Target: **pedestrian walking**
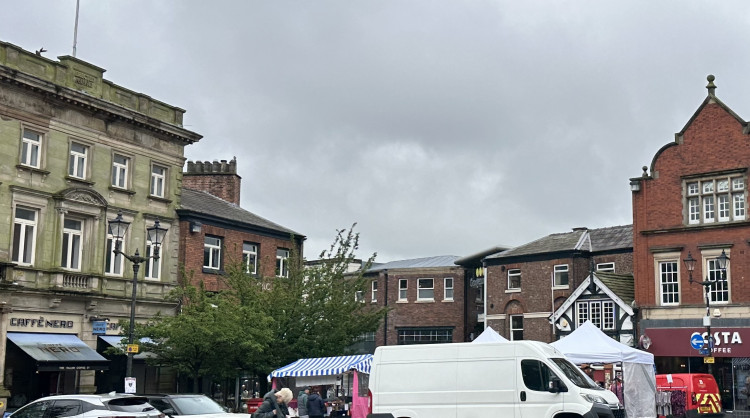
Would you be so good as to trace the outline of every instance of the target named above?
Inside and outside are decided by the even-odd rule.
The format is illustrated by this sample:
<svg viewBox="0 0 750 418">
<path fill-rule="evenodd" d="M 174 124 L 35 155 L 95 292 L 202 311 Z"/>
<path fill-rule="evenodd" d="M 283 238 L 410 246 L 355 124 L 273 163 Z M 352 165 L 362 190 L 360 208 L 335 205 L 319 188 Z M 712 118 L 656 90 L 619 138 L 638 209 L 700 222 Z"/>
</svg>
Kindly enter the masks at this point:
<svg viewBox="0 0 750 418">
<path fill-rule="evenodd" d="M 620 403 L 624 404 L 623 388 L 622 383 L 620 377 L 615 377 L 609 388 L 617 397 Z"/>
<path fill-rule="evenodd" d="M 277 391 L 273 390 L 264 395 L 263 402 L 259 408 L 250 416 L 253 418 L 284 418 L 289 415 L 288 404 L 294 396 L 289 388 L 283 388 Z"/>
<path fill-rule="evenodd" d="M 307 403 L 311 388 L 308 386 L 299 392 L 298 397 L 298 414 L 300 418 L 309 418 L 308 413 L 307 407 Z"/>
<path fill-rule="evenodd" d="M 325 403 L 317 392 L 318 391 L 313 391 L 309 396 L 307 402 L 307 412 L 310 418 L 321 418 L 325 415 L 326 411 L 326 407 Z"/>
</svg>

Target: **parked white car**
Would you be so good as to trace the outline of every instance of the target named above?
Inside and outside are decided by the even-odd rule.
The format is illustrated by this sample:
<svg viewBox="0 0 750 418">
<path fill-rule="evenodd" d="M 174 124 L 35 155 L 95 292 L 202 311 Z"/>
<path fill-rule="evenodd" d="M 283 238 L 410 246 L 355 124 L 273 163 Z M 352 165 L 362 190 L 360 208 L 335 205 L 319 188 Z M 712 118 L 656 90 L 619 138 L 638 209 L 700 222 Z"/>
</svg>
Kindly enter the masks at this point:
<svg viewBox="0 0 750 418">
<path fill-rule="evenodd" d="M 58 395 L 40 398 L 13 412 L 11 417 L 16 418 L 89 418 L 112 417 L 153 418 L 165 418 L 164 414 L 149 403 L 147 398 L 125 394 L 108 393 L 110 394 L 90 395 L 75 394 L 67 395 Z"/>
</svg>

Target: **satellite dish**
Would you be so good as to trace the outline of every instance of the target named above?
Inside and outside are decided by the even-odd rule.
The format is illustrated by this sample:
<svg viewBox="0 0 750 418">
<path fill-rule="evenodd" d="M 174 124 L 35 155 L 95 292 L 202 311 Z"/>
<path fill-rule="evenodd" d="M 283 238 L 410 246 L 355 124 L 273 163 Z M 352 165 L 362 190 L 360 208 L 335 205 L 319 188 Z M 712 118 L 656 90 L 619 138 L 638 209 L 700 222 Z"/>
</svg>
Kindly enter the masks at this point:
<svg viewBox="0 0 750 418">
<path fill-rule="evenodd" d="M 639 340 L 640 346 L 647 350 L 648 350 L 652 343 L 651 338 L 644 334 L 642 335 L 641 335 Z"/>
</svg>

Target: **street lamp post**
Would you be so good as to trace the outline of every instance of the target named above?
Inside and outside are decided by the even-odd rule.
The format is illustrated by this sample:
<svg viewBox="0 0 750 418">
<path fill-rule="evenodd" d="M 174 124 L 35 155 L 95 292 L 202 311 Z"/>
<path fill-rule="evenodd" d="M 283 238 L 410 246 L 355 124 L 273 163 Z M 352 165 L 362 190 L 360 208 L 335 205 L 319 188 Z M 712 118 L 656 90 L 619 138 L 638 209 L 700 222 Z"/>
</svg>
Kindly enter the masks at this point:
<svg viewBox="0 0 750 418">
<path fill-rule="evenodd" d="M 113 236 L 115 243 L 113 253 L 123 256 L 133 264 L 132 292 L 130 313 L 130 317 L 128 339 L 128 344 L 132 346 L 134 339 L 134 325 L 135 321 L 137 278 L 141 263 L 148 261 L 150 259 L 159 260 L 159 248 L 162 243 L 168 228 L 161 228 L 159 220 L 155 220 L 153 227 L 147 228 L 147 235 L 148 239 L 152 244 L 152 255 L 145 257 L 141 257 L 137 248 L 134 255 L 128 255 L 121 251 L 121 241 L 125 234 L 131 222 L 124 221 L 122 217 L 122 212 L 120 211 L 115 219 L 109 222 L 109 233 Z M 127 355 L 126 377 L 133 377 L 132 368 L 133 353 L 128 350 Z"/>
<path fill-rule="evenodd" d="M 711 334 L 710 298 L 710 287 L 720 281 L 726 281 L 726 266 L 729 258 L 723 249 L 721 253 L 716 259 L 717 267 L 720 271 L 720 275 L 715 280 L 710 280 L 708 276 L 701 282 L 694 281 L 692 275 L 696 262 L 689 251 L 687 258 L 683 260 L 686 268 L 689 274 L 689 284 L 698 283 L 704 287 L 706 306 L 706 313 L 703 319 L 703 325 L 706 326 L 708 350 L 704 351 L 706 356 L 711 356 L 714 345 L 713 338 Z"/>
</svg>

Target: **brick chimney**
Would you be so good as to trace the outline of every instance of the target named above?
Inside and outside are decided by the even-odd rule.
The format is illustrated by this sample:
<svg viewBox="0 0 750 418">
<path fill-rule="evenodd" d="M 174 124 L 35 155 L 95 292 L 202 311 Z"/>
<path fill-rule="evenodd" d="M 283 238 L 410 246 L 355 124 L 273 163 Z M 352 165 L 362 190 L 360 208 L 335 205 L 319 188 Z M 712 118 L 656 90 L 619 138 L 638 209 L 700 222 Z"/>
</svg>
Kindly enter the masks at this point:
<svg viewBox="0 0 750 418">
<path fill-rule="evenodd" d="M 183 179 L 182 183 L 183 187 L 195 190 L 204 191 L 233 204 L 240 205 L 241 177 L 236 174 L 236 157 L 229 161 L 225 160 L 209 162 L 194 161 L 188 161 L 186 170 L 183 174 Z"/>
</svg>

